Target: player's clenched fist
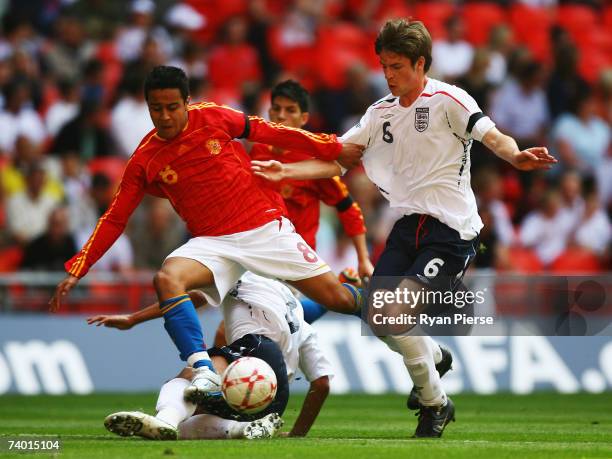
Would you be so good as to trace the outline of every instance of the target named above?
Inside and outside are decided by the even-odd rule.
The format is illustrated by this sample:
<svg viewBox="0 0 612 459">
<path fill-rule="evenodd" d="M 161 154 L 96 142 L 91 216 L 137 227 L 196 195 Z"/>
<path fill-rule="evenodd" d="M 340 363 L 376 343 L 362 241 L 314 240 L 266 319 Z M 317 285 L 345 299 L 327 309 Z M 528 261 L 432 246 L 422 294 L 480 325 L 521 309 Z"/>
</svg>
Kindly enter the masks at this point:
<svg viewBox="0 0 612 459">
<path fill-rule="evenodd" d="M 343 143 L 341 152 L 336 161 L 343 167 L 347 169 L 350 169 L 359 165 L 365 146 L 352 143 Z"/>
</svg>

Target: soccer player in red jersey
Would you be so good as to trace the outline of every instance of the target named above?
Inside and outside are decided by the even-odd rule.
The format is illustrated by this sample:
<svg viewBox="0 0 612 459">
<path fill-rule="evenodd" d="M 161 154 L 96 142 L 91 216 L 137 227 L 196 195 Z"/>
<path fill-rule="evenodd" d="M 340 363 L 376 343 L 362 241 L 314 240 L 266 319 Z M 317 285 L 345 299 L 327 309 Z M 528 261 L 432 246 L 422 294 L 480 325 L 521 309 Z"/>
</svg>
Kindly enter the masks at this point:
<svg viewBox="0 0 612 459">
<path fill-rule="evenodd" d="M 319 228 L 320 202 L 336 208 L 345 233 L 352 238 L 358 257 L 358 272 L 362 278 L 371 276 L 374 268 L 370 260 L 365 237 L 366 229 L 362 212 L 357 203 L 354 202 L 346 187 L 339 177 L 315 180 L 283 180 L 278 183 L 266 181 L 264 185 L 273 189 L 281 194 L 288 212 L 288 216 L 296 230 L 312 248 L 316 248 L 316 234 Z M 270 121 L 294 128 L 303 128 L 309 121 L 309 96 L 305 88 L 295 81 L 287 80 L 276 85 L 272 90 L 269 114 Z M 286 150 L 256 142 L 252 147 L 250 155 L 253 160 L 277 160 L 284 163 L 296 162 L 314 158 L 310 151 Z"/>
<path fill-rule="evenodd" d="M 188 81 L 184 72 L 176 67 L 159 66 L 152 70 L 145 81 L 144 92 L 155 129 L 145 136 L 127 164 L 117 192 L 109 208 L 100 219 L 92 235 L 81 251 L 64 264 L 69 276 L 58 284 L 49 309 L 56 311 L 67 294 L 109 248 L 123 231 L 129 217 L 146 193 L 167 198 L 184 221 L 194 237 L 170 254 L 154 277 L 154 284 L 165 321 L 165 328 L 179 350 L 181 358 L 193 367 L 195 375 L 185 394 L 188 399 L 199 401 L 218 391 L 220 382 L 207 353 L 199 320 L 187 290 L 209 286 L 204 293 L 211 304 L 218 305 L 246 269 L 269 277 L 287 280 L 309 297 L 335 311 L 351 313 L 360 307 L 361 295 L 354 287 L 339 282 L 326 265 L 292 228 L 290 223 L 257 182 L 244 159 L 246 153 L 236 137 L 277 146 L 309 151 L 319 159 L 336 160 L 347 166 L 354 166 L 359 160 L 363 147 L 353 144 L 340 144 L 334 135 L 316 134 L 267 122 L 260 118 L 210 103 L 189 104 Z"/>
</svg>

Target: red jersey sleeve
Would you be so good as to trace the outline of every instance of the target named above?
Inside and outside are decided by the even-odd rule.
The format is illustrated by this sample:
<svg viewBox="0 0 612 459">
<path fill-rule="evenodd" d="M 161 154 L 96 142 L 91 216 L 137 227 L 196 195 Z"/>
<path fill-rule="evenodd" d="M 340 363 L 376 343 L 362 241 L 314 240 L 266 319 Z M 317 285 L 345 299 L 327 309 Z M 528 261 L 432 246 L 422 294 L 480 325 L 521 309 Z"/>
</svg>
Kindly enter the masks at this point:
<svg viewBox="0 0 612 459">
<path fill-rule="evenodd" d="M 249 116 L 244 135 L 248 140 L 274 146 L 285 149 L 306 151 L 314 157 L 328 161 L 333 161 L 339 156 L 342 146 L 334 134 L 316 134 L 300 129 L 288 127 L 275 123 L 268 122 L 261 118 L 256 116 Z"/>
<path fill-rule="evenodd" d="M 359 206 L 351 197 L 346 186 L 338 176 L 330 179 L 321 179 L 315 181 L 320 200 L 326 204 L 335 207 L 346 234 L 350 237 L 366 233 L 366 229 L 363 215 Z"/>
<path fill-rule="evenodd" d="M 123 231 L 131 214 L 143 198 L 145 188 L 144 169 L 135 163 L 134 155 L 127 165 L 117 191 L 110 206 L 98 221 L 94 231 L 80 252 L 65 263 L 65 268 L 68 273 L 79 278 L 83 277 L 94 263 L 110 248 Z"/>
</svg>

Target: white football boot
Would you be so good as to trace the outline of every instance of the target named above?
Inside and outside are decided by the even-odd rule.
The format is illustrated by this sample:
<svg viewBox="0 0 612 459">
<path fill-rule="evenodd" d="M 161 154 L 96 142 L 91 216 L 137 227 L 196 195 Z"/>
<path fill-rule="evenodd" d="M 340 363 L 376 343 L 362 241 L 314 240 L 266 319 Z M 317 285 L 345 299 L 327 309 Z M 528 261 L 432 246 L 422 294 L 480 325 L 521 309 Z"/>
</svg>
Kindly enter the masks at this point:
<svg viewBox="0 0 612 459">
<path fill-rule="evenodd" d="M 247 439 L 261 439 L 270 438 L 274 436 L 278 430 L 282 427 L 284 423 L 281 417 L 276 413 L 271 413 L 260 419 L 250 422 L 244 429 L 244 437 Z"/>
<path fill-rule="evenodd" d="M 104 424 L 107 430 L 118 435 L 126 437 L 134 435 L 153 440 L 177 440 L 178 436 L 178 430 L 169 424 L 145 413 L 135 411 L 133 412 L 120 412 L 114 413 L 106 417 Z"/>
<path fill-rule="evenodd" d="M 193 377 L 190 385 L 185 388 L 184 393 L 184 397 L 185 401 L 196 404 L 200 403 L 211 397 L 217 397 L 221 395 L 221 379 L 219 375 L 213 371 L 207 366 L 203 366 L 193 370 Z"/>
</svg>

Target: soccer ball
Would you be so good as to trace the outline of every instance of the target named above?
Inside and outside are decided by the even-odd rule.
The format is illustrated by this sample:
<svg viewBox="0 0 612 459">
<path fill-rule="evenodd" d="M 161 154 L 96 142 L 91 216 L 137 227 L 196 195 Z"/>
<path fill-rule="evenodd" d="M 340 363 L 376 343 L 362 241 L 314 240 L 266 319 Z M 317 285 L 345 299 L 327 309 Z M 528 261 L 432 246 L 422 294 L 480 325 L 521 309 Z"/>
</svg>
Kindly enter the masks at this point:
<svg viewBox="0 0 612 459">
<path fill-rule="evenodd" d="M 277 387 L 277 381 L 275 373 L 268 363 L 258 358 L 252 357 L 242 357 L 229 365 L 224 372 L 222 376 L 222 394 L 227 403 L 234 409 L 242 413 L 249 414 L 257 413 L 265 409 L 272 401 L 276 395 Z"/>
</svg>

